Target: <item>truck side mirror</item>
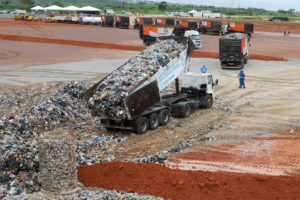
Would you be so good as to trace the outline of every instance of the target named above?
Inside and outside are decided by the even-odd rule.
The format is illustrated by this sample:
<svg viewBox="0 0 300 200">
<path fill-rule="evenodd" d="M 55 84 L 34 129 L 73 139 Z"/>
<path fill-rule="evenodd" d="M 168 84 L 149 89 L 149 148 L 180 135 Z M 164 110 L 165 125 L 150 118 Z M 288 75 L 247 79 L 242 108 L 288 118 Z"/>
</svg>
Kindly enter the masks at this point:
<svg viewBox="0 0 300 200">
<path fill-rule="evenodd" d="M 216 78 L 215 83 L 212 84 L 214 85 L 218 85 L 218 78 L 217 80 Z"/>
</svg>

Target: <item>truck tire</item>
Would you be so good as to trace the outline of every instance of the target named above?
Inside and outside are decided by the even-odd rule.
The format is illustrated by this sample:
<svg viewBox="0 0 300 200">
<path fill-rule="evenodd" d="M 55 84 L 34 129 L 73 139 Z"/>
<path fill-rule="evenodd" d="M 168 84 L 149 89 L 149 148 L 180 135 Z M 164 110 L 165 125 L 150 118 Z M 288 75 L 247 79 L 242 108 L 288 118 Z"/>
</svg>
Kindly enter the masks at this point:
<svg viewBox="0 0 300 200">
<path fill-rule="evenodd" d="M 213 104 L 213 99 L 211 95 L 208 95 L 205 100 L 205 106 L 203 106 L 207 109 L 211 108 Z"/>
<path fill-rule="evenodd" d="M 151 44 L 150 40 L 144 40 L 144 44 L 147 46 L 150 46 Z"/>
<path fill-rule="evenodd" d="M 149 127 L 149 121 L 146 117 L 142 116 L 143 117 L 139 117 L 135 122 L 135 129 L 136 133 L 141 134 L 147 132 L 147 131 Z"/>
<path fill-rule="evenodd" d="M 186 103 L 184 107 L 183 116 L 184 117 L 188 117 L 191 113 L 191 105 L 187 103 Z"/>
<path fill-rule="evenodd" d="M 154 113 L 152 113 L 149 117 L 149 127 L 152 131 L 153 130 L 157 129 L 159 125 L 159 121 L 158 114 Z"/>
<path fill-rule="evenodd" d="M 165 109 L 164 109 L 160 111 L 158 116 L 159 122 L 160 125 L 163 126 L 167 124 L 169 122 L 170 118 L 171 115 L 169 110 Z"/>
</svg>

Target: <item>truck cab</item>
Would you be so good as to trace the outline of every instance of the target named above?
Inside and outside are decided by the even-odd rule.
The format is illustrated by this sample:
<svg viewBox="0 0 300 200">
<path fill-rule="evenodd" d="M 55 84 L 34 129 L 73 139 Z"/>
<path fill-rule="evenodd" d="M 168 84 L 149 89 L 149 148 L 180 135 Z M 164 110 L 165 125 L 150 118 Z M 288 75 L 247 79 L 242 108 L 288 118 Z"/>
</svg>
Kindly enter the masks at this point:
<svg viewBox="0 0 300 200">
<path fill-rule="evenodd" d="M 222 25 L 221 34 L 224 35 L 228 33 L 228 25 Z"/>
<path fill-rule="evenodd" d="M 197 49 L 202 47 L 202 41 L 200 35 L 198 31 L 190 30 L 192 31 L 185 31 L 184 36 L 184 37 L 189 38 L 191 39 L 194 44 L 196 48 Z"/>
<path fill-rule="evenodd" d="M 181 93 L 186 93 L 188 96 L 188 98 L 195 98 L 195 97 L 200 99 L 200 106 L 202 107 L 209 108 L 212 106 L 214 98 L 214 85 L 218 85 L 218 80 L 216 80 L 214 84 L 213 79 L 213 78 L 211 74 L 207 73 L 197 73 L 187 72 L 180 77 L 182 83 L 181 84 Z"/>
</svg>

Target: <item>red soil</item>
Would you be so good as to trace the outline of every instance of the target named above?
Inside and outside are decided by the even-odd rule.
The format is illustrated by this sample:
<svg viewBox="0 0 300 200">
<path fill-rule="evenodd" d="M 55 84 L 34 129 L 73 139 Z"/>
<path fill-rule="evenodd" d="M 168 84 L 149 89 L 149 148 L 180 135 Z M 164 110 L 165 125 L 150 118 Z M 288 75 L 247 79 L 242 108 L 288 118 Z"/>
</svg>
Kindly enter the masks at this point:
<svg viewBox="0 0 300 200">
<path fill-rule="evenodd" d="M 300 175 L 300 128 L 295 128 L 289 131 L 284 131 L 274 134 L 272 134 L 249 141 L 245 143 L 237 143 L 218 146 L 203 142 L 192 146 L 186 153 L 179 153 L 169 157 L 167 165 L 172 168 L 179 169 L 204 170 L 214 171 L 218 170 L 227 171 L 242 172 L 272 175 Z"/>
<path fill-rule="evenodd" d="M 93 187 L 104 188 L 112 190 L 133 191 L 137 193 L 143 193 L 164 198 L 178 200 L 211 199 L 215 200 L 222 199 L 282 199 L 300 199 L 300 192 L 299 188 L 300 182 L 300 177 L 274 176 L 255 175 L 249 174 L 218 172 L 194 171 L 187 171 L 172 169 L 166 167 L 162 165 L 150 163 L 150 164 L 123 162 L 118 161 L 88 166 L 78 166 L 78 180 L 87 187 Z"/>
<path fill-rule="evenodd" d="M 98 42 L 80 41 L 61 39 L 48 38 L 40 37 L 22 36 L 12 35 L 6 35 L 0 34 L 0 40 L 21 41 L 31 42 L 44 43 L 55 44 L 68 45 L 84 47 L 98 48 L 111 49 L 121 50 L 140 51 L 144 50 L 146 47 L 142 46 L 132 45 L 119 44 L 107 43 Z M 217 58 L 219 57 L 218 53 L 212 52 L 207 52 L 195 51 L 192 56 L 192 57 L 197 58 Z M 266 56 L 258 55 L 250 55 L 250 59 L 262 60 L 281 61 L 285 61 L 286 59 L 279 57 Z"/>
</svg>

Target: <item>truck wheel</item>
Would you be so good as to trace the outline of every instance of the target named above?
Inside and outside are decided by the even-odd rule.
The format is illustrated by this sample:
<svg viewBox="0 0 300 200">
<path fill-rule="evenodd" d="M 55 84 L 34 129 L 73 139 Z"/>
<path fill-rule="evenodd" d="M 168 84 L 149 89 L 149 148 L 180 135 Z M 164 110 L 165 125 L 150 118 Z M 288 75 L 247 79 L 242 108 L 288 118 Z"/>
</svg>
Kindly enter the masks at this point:
<svg viewBox="0 0 300 200">
<path fill-rule="evenodd" d="M 152 113 L 149 118 L 149 128 L 152 130 L 154 130 L 158 128 L 159 124 L 158 114 L 154 113 Z"/>
<path fill-rule="evenodd" d="M 144 43 L 146 46 L 150 46 L 151 44 L 152 43 L 148 40 L 145 40 Z"/>
<path fill-rule="evenodd" d="M 139 117 L 135 122 L 135 129 L 136 133 L 142 134 L 143 133 L 147 132 L 149 126 L 149 122 L 147 118 L 145 117 Z"/>
<path fill-rule="evenodd" d="M 159 122 L 160 125 L 163 126 L 167 124 L 169 122 L 170 118 L 170 114 L 169 110 L 165 109 L 164 109 L 160 111 L 158 116 Z"/>
<path fill-rule="evenodd" d="M 184 110 L 183 117 L 188 117 L 191 113 L 191 108 L 190 104 L 186 103 L 184 107 Z"/>
<path fill-rule="evenodd" d="M 213 103 L 213 99 L 211 95 L 208 95 L 206 98 L 205 104 L 205 108 L 208 109 L 212 107 Z"/>
</svg>

